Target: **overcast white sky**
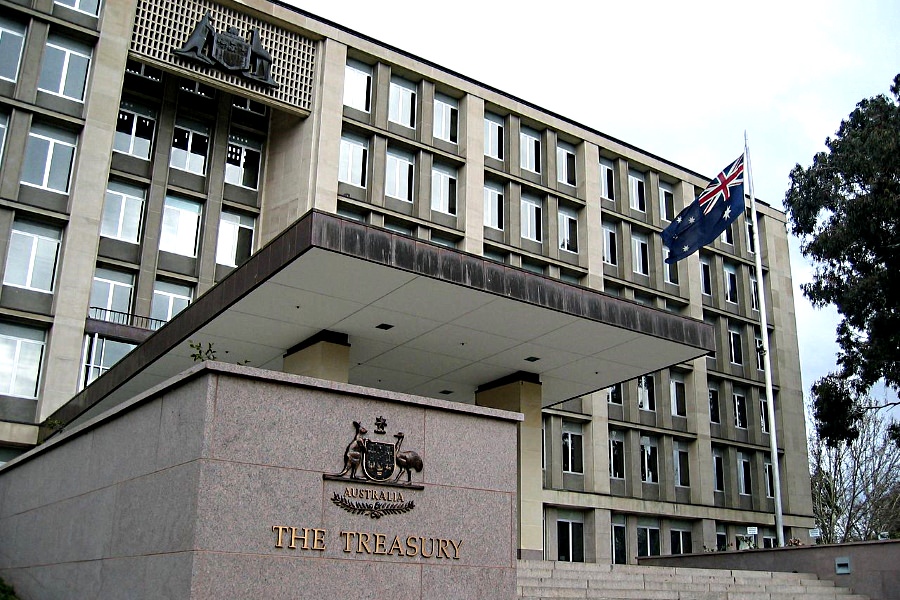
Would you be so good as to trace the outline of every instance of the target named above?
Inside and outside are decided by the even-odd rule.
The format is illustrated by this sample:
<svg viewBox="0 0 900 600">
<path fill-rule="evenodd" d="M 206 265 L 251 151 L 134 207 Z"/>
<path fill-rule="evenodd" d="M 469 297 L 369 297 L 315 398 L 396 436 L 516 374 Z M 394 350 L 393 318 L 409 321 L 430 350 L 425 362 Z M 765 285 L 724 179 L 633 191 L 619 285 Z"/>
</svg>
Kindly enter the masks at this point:
<svg viewBox="0 0 900 600">
<path fill-rule="evenodd" d="M 887 92 L 900 68 L 900 3 L 895 0 L 818 1 L 768 0 L 738 3 L 703 1 L 576 2 L 568 0 L 540 3 L 457 0 L 452 2 L 332 0 L 289 0 L 298 7 L 575 120 L 693 170 L 712 176 L 742 152 L 743 132 L 748 132 L 757 198 L 781 208 L 790 170 L 797 162 L 807 166 L 860 99 Z M 836 312 L 811 308 L 797 286 L 795 293 L 804 389 L 834 367 Z M 792 260 L 795 287 L 811 278 L 811 270 L 793 243 Z"/>
</svg>

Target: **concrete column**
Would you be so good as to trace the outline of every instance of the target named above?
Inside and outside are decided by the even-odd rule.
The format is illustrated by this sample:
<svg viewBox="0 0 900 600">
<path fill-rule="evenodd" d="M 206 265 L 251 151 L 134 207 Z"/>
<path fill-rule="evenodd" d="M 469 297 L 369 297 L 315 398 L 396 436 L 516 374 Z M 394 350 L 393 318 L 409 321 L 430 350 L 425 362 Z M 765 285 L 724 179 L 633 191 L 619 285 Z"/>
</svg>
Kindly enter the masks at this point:
<svg viewBox="0 0 900 600">
<path fill-rule="evenodd" d="M 611 517 L 611 511 L 603 509 L 596 509 L 593 511 L 594 533 L 593 537 L 594 541 L 595 562 L 602 564 L 612 564 Z"/>
<path fill-rule="evenodd" d="M 350 346 L 347 335 L 324 330 L 288 350 L 284 356 L 283 367 L 283 372 L 344 383 L 349 383 L 350 351 Z"/>
<path fill-rule="evenodd" d="M 463 225 L 466 233 L 461 250 L 479 255 L 483 254 L 484 226 L 484 204 L 483 200 L 484 176 L 484 129 L 482 125 L 484 118 L 484 100 L 469 94 L 461 101 L 460 108 L 461 121 L 467 125 L 460 133 L 465 134 L 465 138 L 460 137 L 460 148 L 466 155 L 467 160 L 463 182 L 465 201 L 465 217 Z"/>
<path fill-rule="evenodd" d="M 543 533 L 542 529 L 543 515 L 541 463 L 542 433 L 542 389 L 537 376 L 529 373 L 516 373 L 509 377 L 480 387 L 476 392 L 476 404 L 495 408 L 524 413 L 524 419 L 518 426 L 518 517 L 519 521 L 518 558 L 539 560 L 543 558 Z"/>
<path fill-rule="evenodd" d="M 584 402 L 587 413 L 592 415 L 592 420 L 588 426 L 590 431 L 590 445 L 586 445 L 586 454 L 590 455 L 591 459 L 586 461 L 586 470 L 585 491 L 604 494 L 610 494 L 609 465 L 610 461 L 609 450 L 608 406 L 605 391 L 600 391 L 584 397 Z M 609 516 L 606 517 L 608 527 Z"/>
</svg>

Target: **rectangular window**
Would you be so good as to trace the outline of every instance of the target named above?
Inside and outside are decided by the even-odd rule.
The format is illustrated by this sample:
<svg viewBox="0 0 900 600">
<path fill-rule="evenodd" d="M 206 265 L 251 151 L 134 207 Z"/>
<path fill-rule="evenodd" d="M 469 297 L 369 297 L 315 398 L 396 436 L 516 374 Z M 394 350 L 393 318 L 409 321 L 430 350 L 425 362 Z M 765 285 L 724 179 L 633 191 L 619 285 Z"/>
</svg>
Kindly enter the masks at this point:
<svg viewBox="0 0 900 600">
<path fill-rule="evenodd" d="M 640 233 L 632 233 L 632 248 L 633 272 L 642 275 L 649 276 L 649 245 L 647 236 Z"/>
<path fill-rule="evenodd" d="M 742 337 L 740 331 L 733 326 L 730 326 L 728 331 L 729 335 L 730 359 L 731 364 L 742 365 Z"/>
<path fill-rule="evenodd" d="M 162 71 L 158 69 L 131 59 L 127 59 L 126 62 L 125 72 L 155 82 L 160 82 L 162 78 Z"/>
<path fill-rule="evenodd" d="M 55 0 L 55 3 L 72 8 L 75 10 L 96 16 L 99 10 L 99 0 Z"/>
<path fill-rule="evenodd" d="M 0 394 L 25 398 L 37 398 L 45 342 L 45 330 L 14 324 L 0 322 Z"/>
<path fill-rule="evenodd" d="M 671 252 L 667 247 L 663 247 L 663 256 L 664 276 L 665 282 L 675 285 L 678 285 L 679 281 L 678 270 L 678 262 L 670 263 L 665 262 L 668 258 Z"/>
<path fill-rule="evenodd" d="M 767 460 L 764 464 L 764 468 L 766 489 L 766 498 L 774 498 L 774 475 L 772 467 L 772 463 Z"/>
<path fill-rule="evenodd" d="M 17 80 L 24 43 L 26 28 L 24 24 L 0 16 L 0 79 L 14 82 Z"/>
<path fill-rule="evenodd" d="M 107 188 L 103 210 L 100 233 L 102 236 L 131 243 L 138 243 L 141 228 L 144 196 L 144 190 L 138 187 L 118 182 L 110 181 Z"/>
<path fill-rule="evenodd" d="M 83 369 L 81 387 L 85 387 L 102 375 L 133 349 L 136 345 L 108 339 L 96 333 L 85 337 L 83 361 Z"/>
<path fill-rule="evenodd" d="M 539 133 L 526 127 L 522 127 L 520 131 L 520 164 L 521 168 L 536 173 L 541 173 L 541 142 Z"/>
<path fill-rule="evenodd" d="M 610 477 L 616 479 L 625 479 L 625 464 L 624 441 L 622 432 L 615 430 L 610 430 L 609 434 L 610 456 L 609 461 Z"/>
<path fill-rule="evenodd" d="M 9 248 L 3 282 L 6 285 L 35 291 L 53 293 L 55 278 L 61 235 L 60 229 L 51 226 L 25 221 L 16 220 L 13 224 L 9 242 Z"/>
<path fill-rule="evenodd" d="M 760 332 L 757 330 L 755 334 L 755 351 L 757 367 L 759 371 L 765 371 L 765 351 L 763 345 L 763 341 Z"/>
<path fill-rule="evenodd" d="M 139 104 L 123 100 L 120 105 L 113 146 L 114 151 L 144 159 L 150 159 L 151 147 L 155 129 L 156 117 L 155 112 L 148 108 Z"/>
<path fill-rule="evenodd" d="M 690 487 L 690 478 L 689 474 L 690 468 L 689 452 L 687 443 L 676 441 L 674 444 L 674 455 L 675 485 L 682 487 Z"/>
<path fill-rule="evenodd" d="M 498 115 L 490 113 L 485 113 L 484 122 L 484 152 L 485 156 L 500 160 L 504 160 L 504 119 Z"/>
<path fill-rule="evenodd" d="M 394 148 L 387 149 L 386 164 L 385 195 L 408 202 L 413 202 L 414 182 L 414 158 L 413 154 Z"/>
<path fill-rule="evenodd" d="M 692 553 L 692 535 L 690 530 L 680 530 L 672 529 L 670 530 L 671 546 L 671 555 Z"/>
<path fill-rule="evenodd" d="M 658 526 L 651 526 L 639 524 L 637 528 L 638 554 L 639 557 L 646 556 L 653 556 L 660 555 L 660 530 Z"/>
<path fill-rule="evenodd" d="M 642 410 L 656 411 L 655 400 L 655 388 L 653 375 L 643 375 L 637 379 L 638 408 Z"/>
<path fill-rule="evenodd" d="M 712 455 L 713 459 L 714 491 L 719 492 L 724 492 L 725 488 L 725 482 L 724 475 L 725 471 L 724 466 L 724 457 L 723 452 L 719 449 L 713 447 Z"/>
<path fill-rule="evenodd" d="M 155 282 L 151 310 L 151 318 L 161 324 L 167 322 L 190 304 L 192 300 L 193 290 L 191 286 L 180 284 L 176 284 L 158 280 Z"/>
<path fill-rule="evenodd" d="M 542 242 L 542 202 L 539 198 L 525 194 L 521 196 L 521 234 L 523 238 L 538 242 Z"/>
<path fill-rule="evenodd" d="M 735 424 L 735 428 L 746 429 L 748 425 L 747 412 L 746 397 L 741 393 L 735 392 L 733 395 L 733 403 Z"/>
<path fill-rule="evenodd" d="M 751 296 L 750 300 L 751 304 L 751 308 L 754 312 L 759 310 L 759 292 L 760 292 L 757 279 L 754 275 L 750 275 L 751 292 Z"/>
<path fill-rule="evenodd" d="M 230 184 L 254 190 L 258 190 L 262 150 L 262 142 L 249 136 L 230 134 L 227 147 L 225 171 L 225 181 Z"/>
<path fill-rule="evenodd" d="M 455 144 L 458 140 L 458 100 L 436 93 L 434 103 L 434 114 L 433 133 L 434 137 Z"/>
<path fill-rule="evenodd" d="M 502 185 L 491 181 L 486 181 L 484 187 L 484 226 L 503 231 L 504 228 L 504 191 Z"/>
<path fill-rule="evenodd" d="M 612 533 L 611 539 L 612 547 L 612 559 L 613 564 L 627 564 L 627 540 L 625 519 L 623 515 L 613 515 L 611 527 Z"/>
<path fill-rule="evenodd" d="M 3 157 L 3 150 L 5 146 L 5 142 L 8 125 L 9 114 L 4 111 L 0 111 L 0 165 L 2 165 Z"/>
<path fill-rule="evenodd" d="M 574 146 L 560 141 L 557 145 L 557 172 L 558 182 L 572 186 L 576 186 L 576 154 Z"/>
<path fill-rule="evenodd" d="M 686 393 L 685 384 L 682 376 L 679 374 L 670 374 L 670 389 L 671 409 L 674 416 L 686 417 Z"/>
<path fill-rule="evenodd" d="M 411 128 L 415 128 L 416 124 L 416 110 L 417 86 L 413 83 L 397 77 L 391 77 L 389 88 L 389 112 L 388 117 L 389 121 Z"/>
<path fill-rule="evenodd" d="M 261 103 L 251 99 L 238 96 L 232 96 L 232 107 L 242 111 L 262 116 L 266 115 L 268 111 L 267 106 Z"/>
<path fill-rule="evenodd" d="M 432 168 L 432 191 L 431 206 L 432 210 L 452 215 L 457 215 L 457 169 L 444 165 L 434 164 Z"/>
<path fill-rule="evenodd" d="M 629 183 L 629 196 L 631 208 L 640 212 L 646 212 L 645 181 L 645 174 L 630 168 L 628 175 Z"/>
<path fill-rule="evenodd" d="M 188 79 L 179 79 L 179 88 L 180 90 L 189 94 L 209 99 L 215 98 L 216 92 L 215 88 L 199 81 Z"/>
<path fill-rule="evenodd" d="M 614 168 L 613 163 L 611 160 L 604 158 L 600 158 L 600 189 L 601 197 L 611 200 L 615 200 L 614 185 Z"/>
<path fill-rule="evenodd" d="M 719 396 L 719 392 L 718 387 L 714 387 L 715 384 L 711 384 L 708 390 L 709 396 L 709 410 L 710 422 L 717 424 L 721 423 L 721 418 Z"/>
<path fill-rule="evenodd" d="M 174 130 L 170 161 L 170 167 L 204 176 L 209 144 L 210 131 L 209 127 L 195 121 L 179 117 L 176 121 Z"/>
<path fill-rule="evenodd" d="M 732 224 L 728 224 L 720 235 L 720 240 L 724 243 L 728 245 L 734 245 L 734 238 L 733 233 Z"/>
<path fill-rule="evenodd" d="M 711 269 L 710 262 L 708 257 L 701 256 L 700 260 L 701 274 L 701 291 L 703 295 L 709 296 L 712 294 L 711 273 Z"/>
<path fill-rule="evenodd" d="M 194 258 L 197 253 L 202 208 L 200 204 L 191 200 L 166 195 L 164 206 L 159 246 L 160 250 Z"/>
<path fill-rule="evenodd" d="M 371 106 L 372 72 L 372 68 L 368 65 L 351 59 L 345 64 L 345 76 L 343 100 L 343 105 L 366 112 L 370 112 Z"/>
<path fill-rule="evenodd" d="M 670 184 L 660 181 L 659 188 L 660 216 L 661 220 L 670 222 L 674 220 L 675 215 L 674 206 L 674 194 L 672 186 Z"/>
<path fill-rule="evenodd" d="M 603 262 L 617 267 L 618 262 L 617 257 L 617 233 L 615 224 L 608 222 L 602 222 L 603 236 Z"/>
<path fill-rule="evenodd" d="M 563 423 L 562 444 L 563 450 L 562 454 L 563 472 L 578 474 L 583 474 L 583 445 L 582 424 L 565 421 Z"/>
<path fill-rule="evenodd" d="M 339 181 L 362 188 L 366 188 L 367 178 L 367 165 L 368 143 L 365 139 L 344 133 L 341 138 L 340 147 L 340 155 L 338 177 Z"/>
<path fill-rule="evenodd" d="M 584 544 L 583 523 L 564 520 L 558 520 L 557 525 L 558 561 L 567 562 L 584 562 Z"/>
<path fill-rule="evenodd" d="M 616 384 L 608 388 L 607 389 L 607 400 L 609 404 L 623 405 L 622 384 Z"/>
<path fill-rule="evenodd" d="M 227 211 L 222 211 L 219 226 L 216 259 L 217 264 L 234 267 L 241 264 L 252 254 L 255 225 L 255 218 L 249 216 Z"/>
<path fill-rule="evenodd" d="M 574 253 L 578 253 L 578 220 L 576 212 L 571 209 L 560 207 L 558 217 L 559 249 Z"/>
<path fill-rule="evenodd" d="M 768 407 L 768 403 L 765 397 L 761 397 L 759 401 L 760 419 L 760 425 L 762 433 L 769 433 L 769 422 Z"/>
<path fill-rule="evenodd" d="M 752 495 L 751 459 L 748 454 L 742 452 L 738 452 L 738 481 L 739 493 L 742 495 Z"/>
<path fill-rule="evenodd" d="M 659 483 L 658 458 L 658 448 L 656 439 L 648 436 L 642 436 L 640 444 L 641 446 L 641 480 L 645 483 Z"/>
<path fill-rule="evenodd" d="M 128 325 L 130 320 L 134 282 L 134 274 L 98 267 L 95 271 L 91 290 L 90 303 L 90 316 L 95 319 Z"/>
<path fill-rule="evenodd" d="M 726 301 L 731 303 L 738 304 L 738 298 L 737 275 L 735 266 L 725 263 L 724 268 L 725 294 Z"/>
<path fill-rule="evenodd" d="M 50 34 L 44 47 L 44 53 L 38 85 L 39 90 L 80 102 L 84 100 L 84 94 L 92 50 L 89 46 L 55 34 Z"/>
<path fill-rule="evenodd" d="M 70 176 L 76 148 L 76 134 L 34 122 L 29 133 L 22 172 L 22 183 L 31 186 L 66 194 L 69 190 Z"/>
<path fill-rule="evenodd" d="M 748 220 L 745 220 L 745 225 L 747 246 L 749 254 L 754 254 L 755 250 L 754 227 L 752 222 Z"/>
</svg>

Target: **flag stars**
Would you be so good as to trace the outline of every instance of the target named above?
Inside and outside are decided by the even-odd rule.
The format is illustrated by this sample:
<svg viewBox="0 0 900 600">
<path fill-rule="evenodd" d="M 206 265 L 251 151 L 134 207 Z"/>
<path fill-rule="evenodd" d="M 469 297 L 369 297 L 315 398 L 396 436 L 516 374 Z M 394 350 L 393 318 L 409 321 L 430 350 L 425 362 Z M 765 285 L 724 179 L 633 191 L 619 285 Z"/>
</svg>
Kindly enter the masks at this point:
<svg viewBox="0 0 900 600">
<path fill-rule="evenodd" d="M 731 208 L 729 205 L 725 210 L 723 214 L 723 219 L 727 221 L 730 217 L 731 213 Z"/>
<path fill-rule="evenodd" d="M 693 216 L 688 219 L 689 224 L 694 224 L 696 220 Z"/>
</svg>

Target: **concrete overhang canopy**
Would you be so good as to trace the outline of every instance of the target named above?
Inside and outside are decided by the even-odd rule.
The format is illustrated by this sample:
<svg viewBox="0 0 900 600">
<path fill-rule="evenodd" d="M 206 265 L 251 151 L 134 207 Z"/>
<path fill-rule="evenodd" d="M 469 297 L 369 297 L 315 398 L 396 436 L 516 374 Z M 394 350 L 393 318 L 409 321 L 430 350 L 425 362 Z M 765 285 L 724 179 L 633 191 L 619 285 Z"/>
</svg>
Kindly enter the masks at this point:
<svg viewBox="0 0 900 600">
<path fill-rule="evenodd" d="M 435 244 L 312 210 L 173 319 L 50 417 L 68 423 L 80 415 L 85 419 L 165 381 L 193 364 L 189 342 L 212 344 L 217 360 L 281 371 L 284 352 L 324 330 L 347 334 L 350 344 L 350 383 L 359 385 L 463 402 L 473 402 L 476 388 L 524 370 L 540 377 L 544 406 L 553 405 L 668 366 L 700 357 L 715 349 L 713 328 L 703 322 L 637 304 Z"/>
</svg>

